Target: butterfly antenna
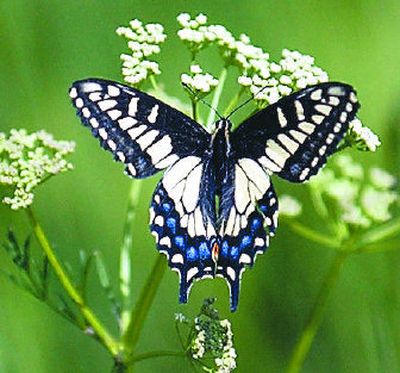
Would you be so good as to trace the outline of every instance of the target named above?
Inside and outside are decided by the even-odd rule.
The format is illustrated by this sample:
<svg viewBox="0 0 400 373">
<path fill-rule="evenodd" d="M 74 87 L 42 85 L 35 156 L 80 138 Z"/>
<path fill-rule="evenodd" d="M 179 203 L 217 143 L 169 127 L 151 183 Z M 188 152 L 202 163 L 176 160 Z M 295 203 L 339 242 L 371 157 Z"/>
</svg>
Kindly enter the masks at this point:
<svg viewBox="0 0 400 373">
<path fill-rule="evenodd" d="M 226 118 L 227 119 L 228 119 L 235 113 L 240 109 L 246 105 L 250 102 L 260 93 L 268 87 L 269 86 L 264 86 L 254 95 L 249 98 L 233 110 Z"/>
<path fill-rule="evenodd" d="M 219 114 L 219 112 L 210 104 L 206 101 L 198 96 L 198 95 L 188 84 L 184 83 L 181 84 L 193 95 L 193 96 L 204 104 L 209 108 L 215 112 L 219 118 L 219 119 L 223 119 L 223 116 Z"/>
</svg>

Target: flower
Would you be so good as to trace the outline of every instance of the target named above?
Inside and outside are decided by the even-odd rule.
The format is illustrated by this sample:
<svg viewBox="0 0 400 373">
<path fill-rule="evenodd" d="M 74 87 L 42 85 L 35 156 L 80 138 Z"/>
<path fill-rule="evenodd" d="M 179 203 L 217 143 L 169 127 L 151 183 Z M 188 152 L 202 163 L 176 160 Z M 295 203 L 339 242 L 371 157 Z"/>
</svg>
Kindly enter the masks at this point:
<svg viewBox="0 0 400 373">
<path fill-rule="evenodd" d="M 124 36 L 128 41 L 128 47 L 131 51 L 131 55 L 125 54 L 121 54 L 122 66 L 122 72 L 125 81 L 135 86 L 138 85 L 152 75 L 159 75 L 161 72 L 157 63 L 148 59 L 152 55 L 161 53 L 159 45 L 165 41 L 166 37 L 162 24 L 148 24 L 144 25 L 141 21 L 135 19 L 129 22 L 129 27 L 118 27 L 116 31 L 117 35 Z"/>
<path fill-rule="evenodd" d="M 345 141 L 352 146 L 353 146 L 359 150 L 366 151 L 370 151 L 374 152 L 381 144 L 378 136 L 369 128 L 363 125 L 361 121 L 357 118 L 349 123 L 349 129 L 345 137 Z"/>
<path fill-rule="evenodd" d="M 17 130 L 12 128 L 9 135 L 0 132 L 0 184 L 7 187 L 12 190 L 12 195 L 4 197 L 2 202 L 8 205 L 14 210 L 27 207 L 31 205 L 34 198 L 33 190 L 37 186 L 52 176 L 73 168 L 72 164 L 66 161 L 64 157 L 73 152 L 75 147 L 75 143 L 67 141 L 58 141 L 54 139 L 52 135 L 44 131 L 40 131 L 30 134 L 24 129 Z"/>
<path fill-rule="evenodd" d="M 282 52 L 282 57 L 279 63 L 269 62 L 269 55 L 259 49 L 255 49 L 256 53 L 249 59 L 250 56 L 241 57 L 242 62 L 242 74 L 238 79 L 238 83 L 244 87 L 248 88 L 260 107 L 273 103 L 297 90 L 319 83 L 328 81 L 328 74 L 314 64 L 314 58 L 308 55 L 304 55 L 297 51 L 291 51 L 285 48 Z"/>
<path fill-rule="evenodd" d="M 293 197 L 289 195 L 282 195 L 279 199 L 279 211 L 280 215 L 286 216 L 289 217 L 295 217 L 300 215 L 302 211 L 302 206 L 298 200 Z"/>
<path fill-rule="evenodd" d="M 175 319 L 176 321 L 185 325 L 189 328 L 189 340 L 188 351 L 193 359 L 197 361 L 204 359 L 205 365 L 201 362 L 204 370 L 208 372 L 229 373 L 236 368 L 236 359 L 237 355 L 233 343 L 233 334 L 230 321 L 226 319 L 221 320 L 217 311 L 213 305 L 216 299 L 206 299 L 201 309 L 200 314 L 190 323 L 188 318 L 181 314 L 176 314 Z M 210 368 L 207 367 L 212 358 L 216 367 Z"/>
<path fill-rule="evenodd" d="M 211 92 L 218 84 L 218 80 L 209 73 L 204 73 L 201 67 L 197 64 L 192 64 L 190 67 L 190 74 L 181 74 L 181 82 L 188 87 L 196 94 L 196 99 L 200 93 L 202 97 Z"/>
<path fill-rule="evenodd" d="M 349 225 L 364 228 L 368 227 L 374 223 L 381 223 L 389 220 L 391 217 L 390 209 L 394 202 L 398 200 L 399 196 L 392 188 L 396 185 L 396 179 L 384 170 L 374 167 L 370 169 L 369 173 L 365 172 L 362 166 L 356 162 L 348 155 L 344 154 L 339 154 L 332 164 L 331 169 L 325 169 L 321 171 L 319 175 L 312 179 L 309 185 L 319 191 L 322 195 L 326 197 L 333 203 L 339 219 Z"/>
</svg>

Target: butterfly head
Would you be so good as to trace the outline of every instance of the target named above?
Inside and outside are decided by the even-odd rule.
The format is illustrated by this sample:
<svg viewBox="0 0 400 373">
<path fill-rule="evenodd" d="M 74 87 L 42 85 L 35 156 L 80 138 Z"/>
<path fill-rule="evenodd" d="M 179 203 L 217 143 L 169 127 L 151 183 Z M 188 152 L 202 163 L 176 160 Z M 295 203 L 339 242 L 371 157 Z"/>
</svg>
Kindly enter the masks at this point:
<svg viewBox="0 0 400 373">
<path fill-rule="evenodd" d="M 232 124 L 229 119 L 223 118 L 222 118 L 215 123 L 215 131 L 231 132 Z"/>
</svg>

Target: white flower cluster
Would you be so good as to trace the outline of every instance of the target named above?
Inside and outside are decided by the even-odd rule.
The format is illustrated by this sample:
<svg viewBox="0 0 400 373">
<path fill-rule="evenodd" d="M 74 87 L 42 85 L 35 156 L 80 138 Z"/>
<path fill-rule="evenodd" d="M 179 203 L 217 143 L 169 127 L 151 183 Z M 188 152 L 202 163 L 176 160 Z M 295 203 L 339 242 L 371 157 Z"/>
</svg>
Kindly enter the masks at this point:
<svg viewBox="0 0 400 373">
<path fill-rule="evenodd" d="M 136 86 L 138 85 L 152 75 L 157 75 L 161 74 L 158 63 L 147 59 L 152 55 L 160 53 L 160 44 L 164 42 L 166 38 L 164 31 L 163 26 L 159 24 L 149 24 L 143 25 L 141 21 L 135 19 L 129 22 L 129 27 L 118 27 L 116 31 L 117 35 L 124 36 L 128 41 L 128 46 L 131 51 L 131 55 L 125 54 L 120 55 L 123 62 L 122 73 L 126 82 Z"/>
<path fill-rule="evenodd" d="M 27 207 L 32 204 L 34 196 L 33 189 L 49 177 L 73 168 L 71 163 L 65 161 L 65 156 L 73 152 L 75 147 L 74 142 L 64 141 L 56 141 L 53 136 L 44 131 L 28 134 L 25 129 L 18 130 L 12 129 L 9 136 L 0 132 L 0 186 L 5 186 L 13 189 L 13 195 L 10 197 L 4 197 L 2 202 L 8 205 L 14 210 Z"/>
<path fill-rule="evenodd" d="M 279 99 L 305 87 L 328 81 L 328 74 L 320 68 L 314 65 L 314 57 L 304 55 L 297 51 L 292 51 L 285 49 L 282 52 L 282 58 L 279 63 L 269 62 L 268 57 L 250 61 L 250 67 L 244 70 L 242 75 L 238 78 L 238 83 L 244 87 L 248 88 L 260 107 L 277 102 Z"/>
<path fill-rule="evenodd" d="M 222 373 L 229 373 L 236 368 L 236 359 L 237 355 L 233 343 L 233 335 L 230 321 L 225 319 L 226 320 L 211 319 L 208 317 L 200 316 L 195 319 L 195 328 L 196 336 L 193 338 L 190 349 L 193 358 L 197 360 L 204 358 L 207 353 L 213 354 L 216 370 L 212 370 L 213 372 Z"/>
<path fill-rule="evenodd" d="M 221 25 L 207 25 L 207 17 L 203 14 L 197 15 L 193 20 L 188 13 L 182 13 L 177 18 L 178 22 L 182 28 L 177 33 L 178 37 L 187 44 L 189 49 L 194 57 L 200 50 L 212 45 L 217 45 L 220 49 L 221 54 L 227 64 L 235 64 L 242 67 L 246 71 L 254 61 L 255 65 L 259 59 L 268 59 L 270 56 L 261 49 L 250 44 L 250 40 L 248 36 L 244 34 L 240 35 L 239 40 L 235 39 L 231 32 Z"/>
<path fill-rule="evenodd" d="M 220 321 L 220 325 L 226 330 L 226 340 L 223 349 L 222 356 L 215 359 L 215 363 L 217 367 L 217 373 L 229 373 L 236 368 L 236 360 L 237 356 L 236 351 L 233 345 L 233 334 L 231 328 L 231 323 L 226 319 Z"/>
<path fill-rule="evenodd" d="M 369 128 L 363 125 L 361 121 L 357 118 L 349 123 L 349 129 L 346 135 L 345 140 L 351 145 L 360 150 L 365 151 L 370 151 L 374 152 L 381 144 L 378 136 Z"/>
<path fill-rule="evenodd" d="M 301 214 L 302 210 L 302 206 L 300 202 L 296 199 L 293 197 L 289 195 L 281 195 L 279 199 L 279 213 L 281 216 L 294 217 L 298 216 Z"/>
<path fill-rule="evenodd" d="M 375 222 L 378 223 L 387 221 L 391 218 L 390 209 L 391 205 L 400 198 L 398 194 L 392 190 L 397 180 L 385 171 L 378 168 L 372 168 L 367 175 L 360 164 L 354 162 L 350 156 L 344 154 L 336 157 L 334 161 L 334 169 L 325 169 L 310 182 L 310 186 L 316 188 L 325 195 L 329 196 L 336 206 L 339 212 L 339 218 L 350 225 L 362 227 L 368 227 Z"/>
<path fill-rule="evenodd" d="M 197 64 L 192 64 L 190 67 L 190 74 L 185 73 L 181 75 L 181 82 L 185 85 L 187 85 L 190 89 L 196 93 L 202 94 L 202 96 L 212 91 L 218 84 L 218 80 L 209 73 L 204 73 L 200 66 Z"/>
</svg>

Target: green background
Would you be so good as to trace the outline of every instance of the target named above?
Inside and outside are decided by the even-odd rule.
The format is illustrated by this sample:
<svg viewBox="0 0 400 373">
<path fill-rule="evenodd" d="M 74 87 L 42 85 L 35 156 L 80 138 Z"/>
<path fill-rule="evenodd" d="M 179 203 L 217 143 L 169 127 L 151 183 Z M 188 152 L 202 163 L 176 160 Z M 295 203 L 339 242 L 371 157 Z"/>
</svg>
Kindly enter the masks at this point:
<svg viewBox="0 0 400 373">
<path fill-rule="evenodd" d="M 364 123 L 379 133 L 383 144 L 376 154 L 356 153 L 362 163 L 379 165 L 399 176 L 400 66 L 400 4 L 398 0 L 372 1 L 214 1 L 75 1 L 1 0 L 0 7 L 0 131 L 23 127 L 31 130 L 46 129 L 58 138 L 77 141 L 77 149 L 72 159 L 75 165 L 74 171 L 56 178 L 37 191 L 35 203 L 37 214 L 60 256 L 76 270 L 79 249 L 102 250 L 113 277 L 117 278 L 118 251 L 121 241 L 129 183 L 122 170 L 79 123 L 68 100 L 67 91 L 72 81 L 92 76 L 121 80 L 119 54 L 125 50 L 125 42 L 114 33 L 115 28 L 134 18 L 163 24 L 169 36 L 159 59 L 163 73 L 162 78 L 168 93 L 184 98 L 178 76 L 188 67 L 189 55 L 174 35 L 177 29 L 175 18 L 180 12 L 205 13 L 211 23 L 223 24 L 237 36 L 245 31 L 255 44 L 261 46 L 277 59 L 282 48 L 296 49 L 316 57 L 317 64 L 329 72 L 331 79 L 348 82 L 356 87 L 362 106 L 360 116 Z M 332 257 L 331 251 L 301 239 L 282 224 L 268 252 L 259 258 L 254 269 L 244 274 L 239 311 L 232 315 L 228 312 L 228 290 L 223 280 L 206 280 L 194 285 L 188 305 L 177 305 L 178 280 L 175 273 L 167 271 L 145 325 L 138 350 L 143 352 L 155 349 L 178 349 L 173 323 L 175 311 L 194 316 L 205 297 L 217 295 L 221 315 L 232 320 L 238 357 L 238 372 L 279 372 L 284 369 L 292 348 L 304 325 Z M 304 366 L 304 372 L 400 372 L 400 251 L 351 257 L 344 267 L 338 285 L 329 298 L 326 315 Z M 0 372 L 109 372 L 112 362 L 100 346 L 0 276 Z M 134 239 L 134 279 L 136 296 L 157 255 L 153 239 L 147 229 L 149 199 L 157 177 L 146 181 L 140 202 Z M 189 371 L 190 367 L 183 359 L 170 357 L 144 362 L 137 366 L 138 372 Z M 27 222 L 24 213 L 14 213 L 0 206 L 0 235 L 2 241 L 7 227 L 12 225 L 25 235 Z M 109 326 L 113 321 L 101 292 L 93 285 L 90 302 Z M 305 187 L 275 180 L 278 195 L 289 192 L 300 196 L 304 204 L 308 203 Z M 318 230 L 324 226 L 309 212 L 304 216 L 305 222 Z M 10 269 L 9 258 L 0 252 L 1 269 Z M 220 67 L 212 57 L 209 69 L 217 75 Z"/>
</svg>

